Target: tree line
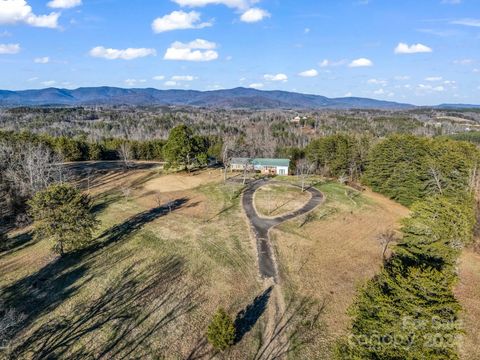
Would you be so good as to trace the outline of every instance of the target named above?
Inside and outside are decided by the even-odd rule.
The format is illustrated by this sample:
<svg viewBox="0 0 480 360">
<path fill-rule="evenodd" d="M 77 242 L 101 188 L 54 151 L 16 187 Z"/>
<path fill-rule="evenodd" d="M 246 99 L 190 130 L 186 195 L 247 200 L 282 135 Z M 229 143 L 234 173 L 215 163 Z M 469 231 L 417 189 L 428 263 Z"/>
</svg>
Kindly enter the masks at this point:
<svg viewBox="0 0 480 360">
<path fill-rule="evenodd" d="M 432 139 L 407 136 L 393 136 L 374 146 L 369 154 L 363 179 L 375 190 L 411 207 L 411 216 L 403 221 L 400 240 L 393 248 L 393 254 L 385 262 L 382 271 L 361 288 L 350 311 L 353 320 L 349 336 L 338 343 L 336 357 L 343 360 L 366 359 L 402 359 L 406 360 L 423 359 L 458 359 L 458 349 L 462 328 L 459 319 L 461 308 L 452 291 L 458 277 L 456 267 L 461 249 L 471 243 L 476 222 L 476 195 L 478 191 L 478 169 L 480 154 L 477 148 L 471 144 L 445 139 Z"/>
</svg>

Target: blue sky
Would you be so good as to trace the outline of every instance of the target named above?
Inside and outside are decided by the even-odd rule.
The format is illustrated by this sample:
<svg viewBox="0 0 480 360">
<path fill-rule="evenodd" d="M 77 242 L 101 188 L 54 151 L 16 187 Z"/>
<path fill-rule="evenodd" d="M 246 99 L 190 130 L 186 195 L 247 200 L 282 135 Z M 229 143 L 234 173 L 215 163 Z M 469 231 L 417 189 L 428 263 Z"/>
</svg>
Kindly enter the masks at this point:
<svg viewBox="0 0 480 360">
<path fill-rule="evenodd" d="M 480 0 L 170 0 L 0 0 L 0 88 L 13 90 L 48 87 L 73 88 L 87 86 L 151 87 L 208 90 L 241 86 L 267 90 L 276 89 L 324 95 L 329 97 L 358 96 L 421 104 L 435 104 L 445 102 L 480 103 Z"/>
</svg>

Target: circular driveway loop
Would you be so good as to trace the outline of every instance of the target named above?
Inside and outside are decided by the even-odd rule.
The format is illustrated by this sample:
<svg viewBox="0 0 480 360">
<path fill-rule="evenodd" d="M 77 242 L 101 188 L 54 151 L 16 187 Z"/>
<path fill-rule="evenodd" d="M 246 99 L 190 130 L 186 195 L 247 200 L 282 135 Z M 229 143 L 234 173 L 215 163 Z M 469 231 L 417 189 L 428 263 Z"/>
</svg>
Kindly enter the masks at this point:
<svg viewBox="0 0 480 360">
<path fill-rule="evenodd" d="M 271 244 L 269 240 L 269 230 L 274 227 L 284 222 L 295 218 L 311 211 L 323 202 L 323 194 L 313 187 L 306 188 L 306 191 L 310 192 L 312 196 L 308 202 L 301 208 L 293 212 L 273 218 L 263 218 L 258 215 L 253 204 L 253 197 L 256 190 L 261 187 L 271 182 L 263 179 L 252 182 L 243 193 L 242 204 L 256 238 L 259 269 L 260 275 L 264 278 L 273 278 L 276 283 L 278 274 L 276 264 L 274 258 Z"/>
</svg>

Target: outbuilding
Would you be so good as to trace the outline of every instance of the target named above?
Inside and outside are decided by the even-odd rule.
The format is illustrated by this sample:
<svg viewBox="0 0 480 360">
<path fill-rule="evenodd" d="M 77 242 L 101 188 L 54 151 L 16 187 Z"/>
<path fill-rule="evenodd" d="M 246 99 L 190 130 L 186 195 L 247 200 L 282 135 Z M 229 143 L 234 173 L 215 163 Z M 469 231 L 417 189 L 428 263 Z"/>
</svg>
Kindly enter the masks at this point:
<svg viewBox="0 0 480 360">
<path fill-rule="evenodd" d="M 232 171 L 242 171 L 246 168 L 249 170 L 254 170 L 266 175 L 289 175 L 288 169 L 289 171 L 290 159 L 257 158 L 232 158 L 230 167 Z"/>
</svg>

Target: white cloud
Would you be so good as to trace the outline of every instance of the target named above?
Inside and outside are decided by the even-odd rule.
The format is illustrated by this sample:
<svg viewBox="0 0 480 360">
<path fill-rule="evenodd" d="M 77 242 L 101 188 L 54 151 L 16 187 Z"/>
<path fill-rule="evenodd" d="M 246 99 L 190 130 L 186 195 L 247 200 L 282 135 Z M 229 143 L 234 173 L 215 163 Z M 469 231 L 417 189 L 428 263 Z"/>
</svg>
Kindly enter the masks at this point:
<svg viewBox="0 0 480 360">
<path fill-rule="evenodd" d="M 368 80 L 367 81 L 368 85 L 369 84 L 385 86 L 387 85 L 387 81 L 386 80 L 378 79 L 370 79 Z"/>
<path fill-rule="evenodd" d="M 41 82 L 42 85 L 48 87 L 50 87 L 56 84 L 56 81 L 52 80 L 48 80 L 50 81 L 45 81 Z"/>
<path fill-rule="evenodd" d="M 373 93 L 376 95 L 383 95 L 385 94 L 385 90 L 383 88 L 381 89 L 375 90 Z"/>
<path fill-rule="evenodd" d="M 473 68 L 473 72 L 475 73 L 479 73 L 480 71 L 480 69 L 475 68 L 474 70 Z"/>
<path fill-rule="evenodd" d="M 309 34 L 311 31 L 311 29 L 309 28 L 305 28 L 304 31 L 305 34 Z"/>
<path fill-rule="evenodd" d="M 218 59 L 218 53 L 214 50 L 217 46 L 216 43 L 201 39 L 197 39 L 189 43 L 183 43 L 178 41 L 173 43 L 166 51 L 164 58 L 166 60 L 195 61 L 210 61 Z"/>
<path fill-rule="evenodd" d="M 166 81 L 164 84 L 165 86 L 170 87 L 176 86 L 178 84 L 174 81 Z"/>
<path fill-rule="evenodd" d="M 38 77 L 33 77 L 26 80 L 29 82 L 35 81 L 39 79 Z"/>
<path fill-rule="evenodd" d="M 251 8 L 243 13 L 240 18 L 242 22 L 252 23 L 261 21 L 265 18 L 271 17 L 271 15 L 268 11 L 258 8 Z"/>
<path fill-rule="evenodd" d="M 398 81 L 406 81 L 410 79 L 412 77 L 408 76 L 395 76 L 394 79 Z"/>
<path fill-rule="evenodd" d="M 143 57 L 156 55 L 156 50 L 151 48 L 134 48 L 120 49 L 106 48 L 102 46 L 98 46 L 90 50 L 89 54 L 93 57 L 104 58 L 104 59 L 113 60 L 117 59 L 130 60 Z"/>
<path fill-rule="evenodd" d="M 256 0 L 172 0 L 176 3 L 181 6 L 194 7 L 202 7 L 208 5 L 224 5 L 231 8 L 242 9 L 248 9 L 251 5 L 258 1 Z"/>
<path fill-rule="evenodd" d="M 346 60 L 332 61 L 327 59 L 323 59 L 319 64 L 319 66 L 323 68 L 326 67 L 330 67 L 341 66 L 346 64 L 349 62 Z"/>
<path fill-rule="evenodd" d="M 438 76 L 430 76 L 432 77 L 427 77 L 426 76 L 425 81 L 431 82 L 435 82 L 442 81 L 443 79 L 442 77 Z"/>
<path fill-rule="evenodd" d="M 0 54 L 15 54 L 19 53 L 21 49 L 19 44 L 0 44 Z"/>
<path fill-rule="evenodd" d="M 35 27 L 58 28 L 58 20 L 60 13 L 53 12 L 47 15 L 36 15 L 34 14 L 31 6 L 24 0 L 1 0 L 0 13 L 0 25 L 6 25 L 20 23 L 24 23 Z"/>
<path fill-rule="evenodd" d="M 445 90 L 444 86 L 436 86 L 421 84 L 419 84 L 417 88 L 419 90 L 427 92 L 433 92 L 431 91 L 437 92 L 441 92 L 445 91 Z"/>
<path fill-rule="evenodd" d="M 344 97 L 352 97 L 353 96 L 352 92 L 346 92 L 348 93 L 344 94 Z"/>
<path fill-rule="evenodd" d="M 459 65 L 469 65 L 475 62 L 473 61 L 475 60 L 471 59 L 466 58 L 468 59 L 458 59 L 453 61 L 454 64 Z"/>
<path fill-rule="evenodd" d="M 53 8 L 57 8 L 66 9 L 76 7 L 82 5 L 82 0 L 53 0 L 46 4 L 50 7 Z"/>
<path fill-rule="evenodd" d="M 318 76 L 318 71 L 314 69 L 310 69 L 299 73 L 298 75 L 302 77 L 314 77 Z"/>
<path fill-rule="evenodd" d="M 152 24 L 152 28 L 155 33 L 160 33 L 174 30 L 187 29 L 199 29 L 207 27 L 212 26 L 212 22 L 201 22 L 201 14 L 195 11 L 188 12 L 180 11 L 173 11 L 172 13 L 155 19 Z"/>
<path fill-rule="evenodd" d="M 171 79 L 173 81 L 193 81 L 198 78 L 195 77 L 190 75 L 174 75 L 176 76 L 172 76 Z"/>
<path fill-rule="evenodd" d="M 399 43 L 395 49 L 394 48 L 394 53 L 397 54 L 405 54 L 426 53 L 431 53 L 433 50 L 429 47 L 420 43 L 416 44 L 409 45 L 405 43 Z"/>
<path fill-rule="evenodd" d="M 140 84 L 146 83 L 146 80 L 144 79 L 126 79 L 125 82 L 126 85 L 130 86 L 134 86 Z"/>
<path fill-rule="evenodd" d="M 159 75 L 155 76 L 151 79 L 158 81 L 163 81 L 165 78 L 166 77 L 162 75 Z"/>
<path fill-rule="evenodd" d="M 455 20 L 450 22 L 451 24 L 467 26 L 474 27 L 480 27 L 480 19 L 466 18 L 462 19 Z"/>
<path fill-rule="evenodd" d="M 286 74 L 280 73 L 275 75 L 270 74 L 266 74 L 264 75 L 264 79 L 268 81 L 280 81 L 284 82 L 288 81 L 288 77 Z"/>
<path fill-rule="evenodd" d="M 50 58 L 48 57 L 38 57 L 40 58 L 35 58 L 34 61 L 35 63 L 42 64 L 46 64 L 50 62 Z"/>
<path fill-rule="evenodd" d="M 249 88 L 252 88 L 259 89 L 264 87 L 264 84 L 260 83 L 253 83 L 249 85 Z"/>
<path fill-rule="evenodd" d="M 373 62 L 369 59 L 365 58 L 358 58 L 360 59 L 353 60 L 349 65 L 349 67 L 353 68 L 362 67 L 369 67 L 373 66 Z"/>
</svg>

